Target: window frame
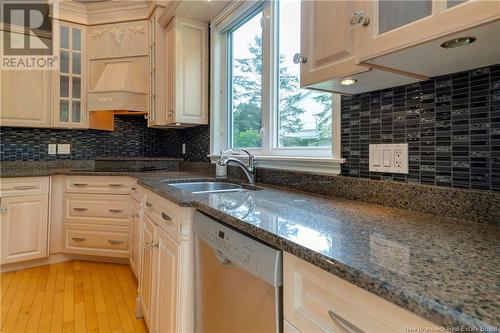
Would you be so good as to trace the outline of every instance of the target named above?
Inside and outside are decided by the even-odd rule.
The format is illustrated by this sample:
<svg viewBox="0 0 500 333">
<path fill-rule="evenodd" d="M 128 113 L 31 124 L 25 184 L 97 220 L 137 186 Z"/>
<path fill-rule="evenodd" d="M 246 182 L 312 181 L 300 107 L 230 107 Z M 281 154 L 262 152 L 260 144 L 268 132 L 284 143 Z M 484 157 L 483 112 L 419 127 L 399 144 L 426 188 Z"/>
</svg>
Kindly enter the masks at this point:
<svg viewBox="0 0 500 333">
<path fill-rule="evenodd" d="M 259 166 L 306 171 L 319 171 L 323 173 L 340 174 L 340 164 L 345 161 L 341 158 L 340 95 L 332 93 L 332 145 L 321 147 L 279 147 L 279 143 L 278 80 L 277 76 L 279 68 L 278 59 L 279 50 L 278 37 L 278 29 L 279 23 L 276 15 L 278 8 L 278 1 L 248 1 L 231 3 L 216 17 L 211 22 L 211 111 L 211 153 L 209 157 L 216 162 L 221 152 L 229 148 L 232 135 L 232 127 L 231 110 L 232 106 L 231 93 L 231 42 L 230 33 L 253 17 L 262 9 L 263 58 L 262 89 L 262 127 L 263 131 L 261 148 L 249 148 L 247 149 L 259 159 Z"/>
</svg>

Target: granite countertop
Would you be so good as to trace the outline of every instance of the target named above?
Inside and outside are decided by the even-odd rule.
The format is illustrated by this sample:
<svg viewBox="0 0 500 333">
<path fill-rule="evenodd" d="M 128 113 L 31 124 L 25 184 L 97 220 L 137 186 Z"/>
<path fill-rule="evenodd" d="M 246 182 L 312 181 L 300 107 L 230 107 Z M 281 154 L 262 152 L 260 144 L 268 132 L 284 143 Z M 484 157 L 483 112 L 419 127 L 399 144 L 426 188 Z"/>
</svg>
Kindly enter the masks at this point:
<svg viewBox="0 0 500 333">
<path fill-rule="evenodd" d="M 291 253 L 354 284 L 386 299 L 439 325 L 456 327 L 464 326 L 494 330 L 500 326 L 500 228 L 496 225 L 478 224 L 400 209 L 343 199 L 335 199 L 264 185 L 262 190 L 205 194 L 191 194 L 169 186 L 168 182 L 210 179 L 208 173 L 183 171 L 175 172 L 156 171 L 148 172 L 101 172 L 57 169 L 59 170 L 2 171 L 2 176 L 32 176 L 62 174 L 85 175 L 124 175 L 136 177 L 141 185 L 182 206 L 192 206 L 199 210 L 278 248 Z"/>
</svg>

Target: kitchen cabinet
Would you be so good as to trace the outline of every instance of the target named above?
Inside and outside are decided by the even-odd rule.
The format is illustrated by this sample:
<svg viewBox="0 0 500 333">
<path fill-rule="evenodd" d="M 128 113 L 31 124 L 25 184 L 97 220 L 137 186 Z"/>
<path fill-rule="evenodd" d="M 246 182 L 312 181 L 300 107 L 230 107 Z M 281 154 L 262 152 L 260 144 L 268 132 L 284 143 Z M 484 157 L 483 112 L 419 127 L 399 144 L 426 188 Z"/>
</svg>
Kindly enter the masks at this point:
<svg viewBox="0 0 500 333">
<path fill-rule="evenodd" d="M 181 17 L 174 17 L 171 22 L 167 25 L 165 33 L 166 53 L 165 58 L 166 72 L 165 90 L 160 94 L 165 95 L 165 105 L 155 104 L 152 115 L 154 122 L 154 126 L 187 126 L 208 124 L 208 27 L 205 23 Z M 162 83 L 157 79 L 152 85 L 157 85 Z M 162 68 L 157 67 L 155 73 Z"/>
<path fill-rule="evenodd" d="M 357 52 L 355 40 L 355 29 L 350 24 L 350 18 L 356 7 L 356 3 L 352 1 L 314 1 L 301 1 L 301 49 L 297 60 L 300 64 L 300 83 L 302 87 L 350 94 L 354 94 L 370 90 L 381 89 L 417 81 L 421 78 L 405 76 L 400 73 L 390 72 L 359 65 L 356 60 Z M 342 79 L 353 79 L 358 81 L 352 85 L 341 85 Z M 336 37 L 332 43 L 332 36 Z"/>
<path fill-rule="evenodd" d="M 143 316 L 150 331 L 154 331 L 151 321 L 152 310 L 153 302 L 152 298 L 153 294 L 153 283 L 154 253 L 152 250 L 152 244 L 154 244 L 154 234 L 156 227 L 155 223 L 146 215 L 143 218 L 143 224 L 142 231 L 143 229 L 142 243 L 143 247 L 142 252 L 142 265 L 140 283 L 140 297 L 142 312 Z"/>
<path fill-rule="evenodd" d="M 156 250 L 154 264 L 153 276 L 155 277 L 154 290 L 154 303 L 153 308 L 155 312 L 153 316 L 154 320 L 153 326 L 156 332 L 176 332 L 177 326 L 177 298 L 179 257 L 180 245 L 176 242 L 165 232 L 161 229 L 157 227 L 155 238 L 156 240 L 153 246 Z"/>
<path fill-rule="evenodd" d="M 36 178 L 23 178 L 1 179 L 0 184 L 0 204 L 1 248 L 0 265 L 47 257 L 48 255 L 48 227 L 49 195 L 48 193 L 49 181 L 48 177 L 38 177 Z"/>
<path fill-rule="evenodd" d="M 87 128 L 87 110 L 86 103 L 87 81 L 87 51 L 86 26 L 75 24 L 57 20 L 53 20 L 54 42 L 54 54 L 58 54 L 58 68 L 54 71 L 53 86 L 53 110 L 52 123 L 53 127 L 72 128 Z"/>
<path fill-rule="evenodd" d="M 89 59 L 106 59 L 120 57 L 130 57 L 148 55 L 148 20 L 139 20 L 137 21 L 97 25 L 89 27 Z"/>
<path fill-rule="evenodd" d="M 42 69 L 25 70 L 23 69 L 2 69 L 0 72 L 0 90 L 1 95 L 0 104 L 0 126 L 29 127 L 51 127 L 51 94 L 52 70 Z M 14 42 L 22 42 L 24 39 L 24 35 L 19 33 L 10 32 L 8 36 Z M 4 40 L 4 31 L 0 31 L 0 48 L 3 48 Z M 42 47 L 41 42 L 35 38 L 31 40 L 34 42 L 36 47 Z M 48 39 L 38 37 L 42 40 L 50 43 L 52 42 Z"/>
<path fill-rule="evenodd" d="M 355 10 L 352 14 L 356 15 L 360 20 L 369 19 L 369 24 L 359 23 L 356 29 L 356 50 L 357 62 L 364 62 L 389 53 L 413 46 L 440 37 L 482 25 L 500 19 L 500 3 L 496 1 L 469 0 L 458 3 L 454 1 L 428 0 L 410 1 L 357 1 Z"/>
<path fill-rule="evenodd" d="M 404 332 L 405 327 L 424 327 L 431 329 L 440 330 L 438 326 L 367 291 L 288 253 L 284 252 L 283 265 L 283 283 L 284 323 L 285 331 L 290 333 L 309 332 Z"/>
<path fill-rule="evenodd" d="M 63 253 L 78 254 L 120 258 L 129 258 L 130 246 L 130 212 L 129 197 L 132 181 L 125 177 L 64 176 L 63 184 L 64 188 L 63 205 Z"/>
<path fill-rule="evenodd" d="M 130 257 L 129 261 L 132 269 L 137 278 L 139 279 L 141 274 L 140 270 L 141 266 L 141 249 L 142 241 L 141 237 L 142 225 L 142 211 L 141 213 L 142 197 L 138 194 L 134 195 L 134 192 L 139 191 L 140 188 L 135 184 L 132 188 L 132 193 L 130 201 L 130 233 L 131 237 L 130 244 Z"/>
<path fill-rule="evenodd" d="M 149 95 L 148 126 L 153 126 L 158 125 L 156 121 L 157 117 L 165 117 L 166 111 L 166 101 L 165 96 L 167 91 L 166 82 L 166 57 L 166 35 L 164 27 L 158 22 L 158 20 L 163 11 L 163 7 L 157 7 L 149 19 L 149 27 L 150 31 L 149 40 Z"/>
<path fill-rule="evenodd" d="M 194 275 L 192 229 L 192 218 L 193 212 L 192 208 L 182 208 L 151 192 L 145 190 L 144 207 L 142 229 L 143 229 L 142 269 L 139 290 L 142 311 L 150 332 L 194 332 Z"/>
</svg>

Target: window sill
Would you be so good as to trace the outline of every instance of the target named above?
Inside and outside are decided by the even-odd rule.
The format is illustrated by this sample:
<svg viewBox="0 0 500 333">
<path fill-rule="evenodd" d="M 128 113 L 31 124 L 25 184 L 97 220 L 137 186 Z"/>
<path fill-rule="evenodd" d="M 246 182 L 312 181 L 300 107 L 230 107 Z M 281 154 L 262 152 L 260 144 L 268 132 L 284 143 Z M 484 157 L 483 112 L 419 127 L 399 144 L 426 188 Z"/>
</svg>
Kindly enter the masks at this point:
<svg viewBox="0 0 500 333">
<path fill-rule="evenodd" d="M 257 167 L 284 170 L 309 172 L 316 173 L 337 175 L 340 174 L 340 165 L 346 161 L 343 159 L 334 158 L 328 157 L 306 157 L 284 156 L 270 156 L 256 155 L 256 163 Z M 219 159 L 219 155 L 212 155 L 208 155 L 212 163 L 216 163 Z M 247 160 L 246 156 L 240 156 L 230 155 L 243 160 Z"/>
</svg>

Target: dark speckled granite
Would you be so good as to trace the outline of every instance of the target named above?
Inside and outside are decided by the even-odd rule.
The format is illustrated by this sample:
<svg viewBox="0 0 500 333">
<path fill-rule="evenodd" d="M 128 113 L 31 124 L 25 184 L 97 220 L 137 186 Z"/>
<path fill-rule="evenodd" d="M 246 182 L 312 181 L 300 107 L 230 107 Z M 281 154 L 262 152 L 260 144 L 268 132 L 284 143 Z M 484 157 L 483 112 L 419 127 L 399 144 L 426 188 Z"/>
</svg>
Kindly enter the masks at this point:
<svg viewBox="0 0 500 333">
<path fill-rule="evenodd" d="M 201 169 L 196 171 L 154 172 L 91 172 L 56 170 L 51 174 L 61 174 L 65 172 L 88 175 L 125 175 L 136 177 L 143 186 L 182 206 L 191 206 L 282 250 L 289 252 L 356 285 L 382 297 L 431 321 L 444 326 L 459 326 L 480 327 L 492 329 L 500 325 L 500 227 L 496 225 L 479 224 L 401 209 L 337 198 L 330 198 L 266 186 L 263 190 L 239 192 L 194 195 L 169 186 L 168 182 L 209 179 L 208 170 Z M 37 170 L 32 170 L 30 176 L 37 175 Z M 13 172 L 9 176 L 20 175 Z"/>
</svg>

